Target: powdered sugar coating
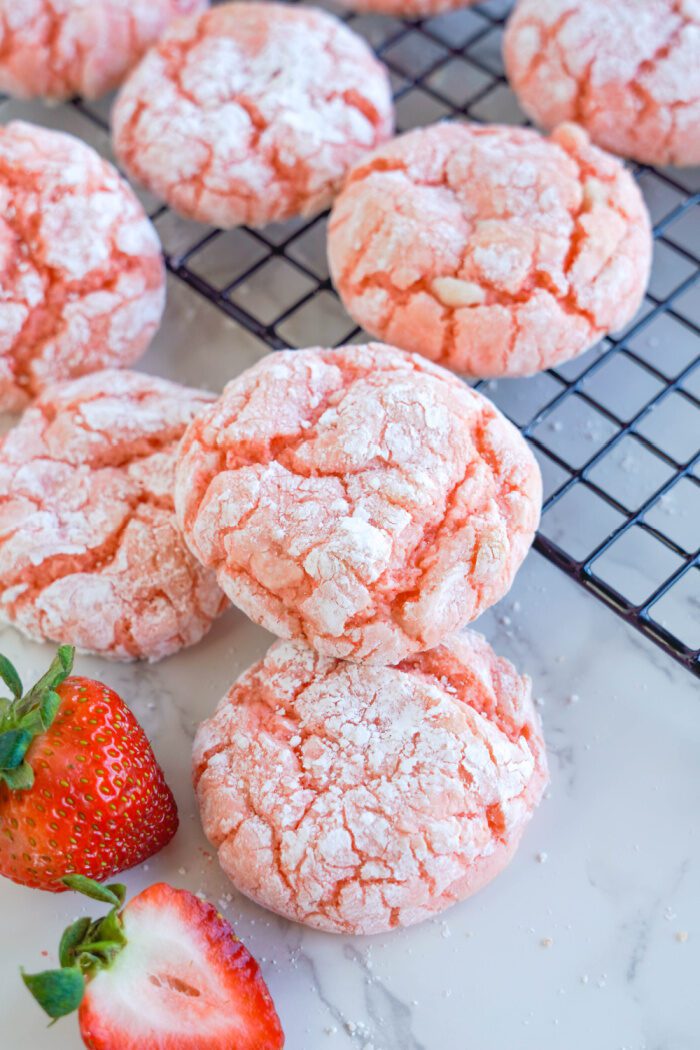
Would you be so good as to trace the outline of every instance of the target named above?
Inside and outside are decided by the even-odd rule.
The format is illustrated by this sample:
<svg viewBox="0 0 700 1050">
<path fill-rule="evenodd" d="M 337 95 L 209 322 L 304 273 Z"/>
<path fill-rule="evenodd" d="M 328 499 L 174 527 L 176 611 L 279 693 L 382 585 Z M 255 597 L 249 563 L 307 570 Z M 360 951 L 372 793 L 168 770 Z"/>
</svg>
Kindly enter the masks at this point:
<svg viewBox="0 0 700 1050">
<path fill-rule="evenodd" d="M 504 54 L 509 80 L 527 114 L 548 129 L 565 120 L 574 120 L 587 128 L 593 140 L 606 149 L 648 164 L 700 165 L 700 0 L 555 0 L 520 0 L 507 26 L 504 41 Z"/>
<path fill-rule="evenodd" d="M 225 604 L 212 573 L 201 568 L 185 547 L 174 517 L 172 491 L 176 444 L 188 423 L 211 402 L 211 396 L 157 378 L 128 371 L 107 370 L 50 388 L 25 413 L 0 444 L 0 616 L 32 637 L 74 644 L 81 649 L 120 659 L 158 659 L 200 639 Z"/>
<path fill-rule="evenodd" d="M 273 353 L 227 385 L 220 400 L 195 420 L 182 439 L 176 476 L 175 507 L 188 545 L 203 564 L 215 568 L 222 590 L 254 620 L 282 638 L 302 637 L 318 651 L 333 657 L 388 663 L 437 644 L 446 633 L 465 624 L 506 593 L 531 542 L 539 516 L 541 481 L 538 466 L 524 440 L 486 398 L 423 359 L 377 343 L 331 350 L 314 349 Z"/>
<path fill-rule="evenodd" d="M 75 137 L 21 122 L 13 122 L 0 129 L 0 410 L 17 410 L 49 383 L 110 366 L 129 365 L 145 350 L 160 322 L 165 300 L 165 278 L 159 240 L 135 195 L 110 164 Z"/>
<path fill-rule="evenodd" d="M 467 631 L 395 667 L 375 667 L 330 660 L 299 643 L 279 642 L 234 684 L 212 718 L 199 727 L 194 744 L 194 780 L 205 834 L 217 849 L 221 866 L 237 888 L 260 904 L 287 917 L 332 932 L 371 934 L 419 922 L 477 891 L 508 863 L 547 783 L 546 759 L 539 720 L 532 704 L 530 681 L 494 653 L 482 637 Z"/>
<path fill-rule="evenodd" d="M 328 250 L 333 281 L 350 315 L 372 334 L 474 377 L 527 375 L 575 356 L 593 345 L 603 334 L 628 322 L 640 305 L 649 274 L 652 243 L 648 215 L 636 182 L 616 159 L 591 146 L 585 132 L 573 125 L 559 126 L 548 140 L 526 128 L 444 123 L 404 134 L 376 151 L 351 172 L 330 216 Z"/>
<path fill-rule="evenodd" d="M 244 223 L 255 225 L 318 212 L 330 202 L 350 165 L 392 133 L 393 113 L 388 76 L 363 40 L 334 17 L 316 9 L 270 3 L 237 3 L 220 5 L 199 17 L 179 21 L 149 53 L 123 87 L 113 112 L 114 144 L 118 157 L 131 174 L 183 215 L 226 228 Z"/>
<path fill-rule="evenodd" d="M 209 0 L 0 0 L 0 91 L 21 98 L 41 97 L 52 100 L 63 100 L 77 93 L 88 99 L 95 99 L 117 87 L 149 46 L 158 39 L 172 18 L 204 9 Z"/>
</svg>

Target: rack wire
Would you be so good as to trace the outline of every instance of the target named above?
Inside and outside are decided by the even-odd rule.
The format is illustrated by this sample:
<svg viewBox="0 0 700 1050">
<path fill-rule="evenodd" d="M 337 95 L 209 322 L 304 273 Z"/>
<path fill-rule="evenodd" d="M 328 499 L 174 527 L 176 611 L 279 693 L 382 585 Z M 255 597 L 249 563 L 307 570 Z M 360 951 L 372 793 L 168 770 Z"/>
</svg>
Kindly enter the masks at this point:
<svg viewBox="0 0 700 1050">
<path fill-rule="evenodd" d="M 699 676 L 700 670 L 700 171 L 634 167 L 654 222 L 655 250 L 651 283 L 643 307 L 633 323 L 578 359 L 529 379 L 478 383 L 523 431 L 544 471 L 545 501 L 535 548 L 629 623 Z M 172 225 L 178 235 L 165 240 L 167 269 L 271 349 L 317 344 L 336 345 L 363 337 L 338 302 L 329 279 L 325 255 L 325 216 L 257 230 L 218 231 L 180 220 L 146 196 L 145 203 L 161 232 Z M 324 3 L 367 39 L 391 72 L 400 131 L 449 117 L 501 123 L 527 123 L 503 77 L 500 43 L 511 0 L 491 0 L 481 5 L 419 21 L 349 13 Z M 106 130 L 107 108 L 73 101 L 73 115 Z"/>
</svg>

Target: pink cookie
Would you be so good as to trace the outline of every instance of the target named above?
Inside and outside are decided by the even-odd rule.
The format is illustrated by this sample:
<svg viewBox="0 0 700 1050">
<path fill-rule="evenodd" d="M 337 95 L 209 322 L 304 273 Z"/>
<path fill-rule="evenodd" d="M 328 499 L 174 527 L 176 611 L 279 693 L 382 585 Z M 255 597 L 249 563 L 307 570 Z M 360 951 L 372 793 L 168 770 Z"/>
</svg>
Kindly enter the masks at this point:
<svg viewBox="0 0 700 1050">
<path fill-rule="evenodd" d="M 186 426 L 212 399 L 207 395 L 157 378 L 128 371 L 108 370 L 50 388 L 30 407 L 0 444 L 0 616 L 32 637 L 74 644 L 81 649 L 120 659 L 158 659 L 200 639 L 226 604 L 212 573 L 201 568 L 187 550 L 174 521 L 172 490 L 176 445 Z"/>
<path fill-rule="evenodd" d="M 388 76 L 363 40 L 334 17 L 316 9 L 270 3 L 237 3 L 220 5 L 199 17 L 179 21 L 147 55 L 122 89 L 113 113 L 114 146 L 119 158 L 130 173 L 179 212 L 194 219 L 224 227 L 246 223 L 255 225 L 318 212 L 330 202 L 350 165 L 391 134 L 394 119 Z"/>
<path fill-rule="evenodd" d="M 149 46 L 157 40 L 174 17 L 203 9 L 209 0 L 0 0 L 0 91 L 21 98 L 41 97 L 53 100 L 66 99 L 76 93 L 93 100 L 117 87 Z"/>
<path fill-rule="evenodd" d="M 261 905 L 294 920 L 336 933 L 371 934 L 419 922 L 477 891 L 499 873 L 510 860 L 548 781 L 541 726 L 532 702 L 530 681 L 497 655 L 478 633 L 448 637 L 442 646 L 392 667 L 374 667 L 323 658 L 301 643 L 279 642 L 234 684 L 212 718 L 199 727 L 194 744 L 194 780 L 205 834 L 217 849 L 221 866 L 237 888 Z"/>
<path fill-rule="evenodd" d="M 177 514 L 190 548 L 204 565 L 214 568 L 223 591 L 255 621 L 282 638 L 302 638 L 326 656 L 389 664 L 439 643 L 446 633 L 464 625 L 505 594 L 530 545 L 539 517 L 541 481 L 536 461 L 518 431 L 485 398 L 425 359 L 377 344 L 329 350 L 313 349 L 272 354 L 228 384 L 220 400 L 195 420 L 181 443 L 175 491 Z"/>
<path fill-rule="evenodd" d="M 559 126 L 548 141 L 534 131 L 522 128 L 445 123 L 407 133 L 380 149 L 352 171 L 334 206 L 329 225 L 328 254 L 334 283 L 350 315 L 370 333 L 464 373 L 478 377 L 527 375 L 574 357 L 633 317 L 641 302 L 649 274 L 652 243 L 648 216 L 638 187 L 619 161 L 591 146 L 585 132 L 573 125 Z"/>
<path fill-rule="evenodd" d="M 700 0 L 520 0 L 506 28 L 504 54 L 509 79 L 525 111 L 536 121 L 548 129 L 565 120 L 574 120 L 587 128 L 594 142 L 615 152 L 648 164 L 700 165 Z"/>
<path fill-rule="evenodd" d="M 0 128 L 0 410 L 18 410 L 47 384 L 109 366 L 129 365 L 145 350 L 159 324 L 165 302 L 165 280 L 159 240 L 136 197 L 114 168 L 79 139 L 19 121 Z"/>
</svg>

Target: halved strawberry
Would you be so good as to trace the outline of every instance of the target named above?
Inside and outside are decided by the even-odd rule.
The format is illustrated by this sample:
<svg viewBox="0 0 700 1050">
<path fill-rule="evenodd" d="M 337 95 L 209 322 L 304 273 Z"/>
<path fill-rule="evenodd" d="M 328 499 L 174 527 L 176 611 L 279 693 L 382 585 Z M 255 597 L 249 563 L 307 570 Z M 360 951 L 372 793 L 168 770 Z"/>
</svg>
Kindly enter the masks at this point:
<svg viewBox="0 0 700 1050">
<path fill-rule="evenodd" d="M 190 893 L 159 882 L 140 893 L 121 912 L 125 887 L 118 885 L 102 886 L 80 876 L 67 876 L 66 885 L 113 906 L 102 920 L 79 919 L 64 932 L 59 951 L 61 969 L 23 977 L 25 983 L 45 1011 L 55 1020 L 78 1008 L 80 1029 L 85 1046 L 93 1050 L 282 1050 L 284 1037 L 276 1011 L 258 966 L 222 915 Z"/>
<path fill-rule="evenodd" d="M 0 699 L 0 873 L 22 884 L 54 891 L 64 890 L 61 876 L 72 871 L 102 880 L 143 861 L 169 843 L 178 826 L 177 807 L 141 726 L 121 698 L 104 684 L 86 678 L 70 677 L 74 653 L 73 647 L 60 646 L 48 672 L 24 695 L 16 670 L 6 658 L 0 655 L 0 674 L 14 699 Z"/>
</svg>

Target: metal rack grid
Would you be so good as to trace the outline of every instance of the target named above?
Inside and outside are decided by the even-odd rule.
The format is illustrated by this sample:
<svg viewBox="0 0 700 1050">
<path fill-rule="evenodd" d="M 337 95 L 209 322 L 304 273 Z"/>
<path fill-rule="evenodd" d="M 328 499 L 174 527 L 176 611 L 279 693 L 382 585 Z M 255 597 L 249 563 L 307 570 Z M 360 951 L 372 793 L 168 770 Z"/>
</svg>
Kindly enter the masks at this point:
<svg viewBox="0 0 700 1050">
<path fill-rule="evenodd" d="M 546 500 L 535 548 L 692 671 L 700 676 L 700 227 L 700 172 L 663 170 L 634 168 L 655 223 L 655 261 L 649 293 L 635 322 L 578 359 L 533 378 L 478 383 L 521 429 L 542 464 Z M 165 246 L 168 269 L 272 349 L 313 344 L 334 345 L 362 338 L 333 293 L 325 262 L 325 216 L 259 230 L 218 231 L 182 221 L 147 197 L 146 204 L 161 232 L 168 221 L 177 225 L 177 237 Z M 499 43 L 511 0 L 491 0 L 478 6 L 416 22 L 336 11 L 369 42 L 391 71 L 400 131 L 447 117 L 506 123 L 527 123 L 504 79 Z M 77 102 L 72 104 L 81 116 L 106 129 L 106 109 Z"/>
</svg>

